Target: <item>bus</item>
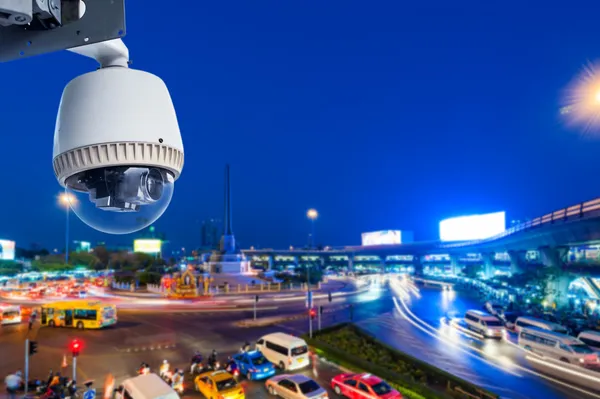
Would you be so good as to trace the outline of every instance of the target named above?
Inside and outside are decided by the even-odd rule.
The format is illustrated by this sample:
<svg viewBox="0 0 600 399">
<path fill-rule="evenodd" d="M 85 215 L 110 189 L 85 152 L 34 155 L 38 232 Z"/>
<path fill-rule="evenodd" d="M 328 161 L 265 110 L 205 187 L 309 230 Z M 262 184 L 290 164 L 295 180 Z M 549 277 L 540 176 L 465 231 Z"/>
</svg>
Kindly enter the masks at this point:
<svg viewBox="0 0 600 399">
<path fill-rule="evenodd" d="M 78 329 L 97 329 L 102 328 L 116 324 L 117 318 L 116 306 L 98 301 L 75 300 L 71 301 L 63 301 L 46 304 L 41 307 L 41 325 L 53 327 L 74 327 Z"/>
<path fill-rule="evenodd" d="M 0 305 L 0 324 L 4 325 L 13 324 L 17 324 L 21 323 L 22 319 L 21 307 L 17 305 Z"/>
</svg>

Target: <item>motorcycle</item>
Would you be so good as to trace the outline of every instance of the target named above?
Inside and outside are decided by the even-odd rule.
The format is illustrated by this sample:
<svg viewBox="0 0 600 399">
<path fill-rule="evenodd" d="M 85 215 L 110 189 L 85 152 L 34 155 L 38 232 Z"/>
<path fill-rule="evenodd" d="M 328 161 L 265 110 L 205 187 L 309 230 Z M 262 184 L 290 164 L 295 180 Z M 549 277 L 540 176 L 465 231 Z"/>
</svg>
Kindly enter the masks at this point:
<svg viewBox="0 0 600 399">
<path fill-rule="evenodd" d="M 240 373 L 240 371 L 236 363 L 232 361 L 231 361 L 224 363 L 223 368 L 223 369 L 233 375 L 236 379 L 239 377 Z"/>
<path fill-rule="evenodd" d="M 181 395 L 184 391 L 184 385 L 183 378 L 181 378 L 180 382 L 175 384 L 173 384 L 173 389 Z"/>
<path fill-rule="evenodd" d="M 197 355 L 192 358 L 190 369 L 190 374 L 194 375 L 197 371 L 198 372 L 203 369 L 203 364 L 202 366 L 203 359 L 201 355 Z"/>
<path fill-rule="evenodd" d="M 173 377 L 173 373 L 170 371 L 165 371 L 161 376 L 161 377 L 168 385 L 172 385 Z"/>
</svg>

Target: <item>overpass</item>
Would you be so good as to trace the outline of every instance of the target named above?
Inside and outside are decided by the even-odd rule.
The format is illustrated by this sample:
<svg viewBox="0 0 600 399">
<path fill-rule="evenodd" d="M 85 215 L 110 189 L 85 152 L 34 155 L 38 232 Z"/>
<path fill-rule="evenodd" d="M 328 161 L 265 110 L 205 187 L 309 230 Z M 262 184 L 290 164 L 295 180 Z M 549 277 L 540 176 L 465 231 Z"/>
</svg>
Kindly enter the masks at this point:
<svg viewBox="0 0 600 399">
<path fill-rule="evenodd" d="M 422 273 L 423 263 L 427 263 L 432 256 L 440 262 L 448 262 L 454 274 L 460 273 L 465 259 L 471 257 L 467 264 L 472 263 L 483 264 L 485 276 L 489 278 L 494 274 L 495 264 L 504 262 L 509 264 L 511 273 L 519 273 L 528 262 L 525 255 L 533 250 L 540 256 L 534 263 L 555 268 L 557 272 L 552 289 L 559 295 L 567 290 L 572 277 L 565 269 L 567 255 L 570 248 L 586 245 L 600 244 L 600 198 L 592 200 L 554 211 L 515 226 L 496 236 L 480 240 L 453 242 L 430 241 L 393 245 L 367 246 L 349 246 L 338 248 L 325 248 L 324 250 L 291 248 L 287 250 L 263 249 L 251 249 L 242 251 L 255 265 L 262 264 L 267 270 L 280 262 L 298 264 L 303 262 L 324 264 L 345 262 L 348 269 L 353 270 L 355 261 L 367 259 L 368 262 L 379 262 L 382 268 L 391 263 L 403 263 L 412 266 L 417 274 Z M 504 254 L 504 258 L 498 259 L 498 254 Z"/>
</svg>

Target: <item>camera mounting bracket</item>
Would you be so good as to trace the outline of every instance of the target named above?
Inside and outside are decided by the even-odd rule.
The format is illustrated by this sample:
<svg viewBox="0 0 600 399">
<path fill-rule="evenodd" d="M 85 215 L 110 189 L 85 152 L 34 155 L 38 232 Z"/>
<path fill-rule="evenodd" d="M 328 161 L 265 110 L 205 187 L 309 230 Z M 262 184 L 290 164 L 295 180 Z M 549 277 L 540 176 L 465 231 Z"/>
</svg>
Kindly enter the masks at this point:
<svg viewBox="0 0 600 399">
<path fill-rule="evenodd" d="M 129 61 L 129 53 L 128 49 L 121 39 L 115 39 L 77 47 L 68 50 L 80 55 L 95 59 L 100 64 L 101 68 L 117 66 L 122 67 L 128 67 Z"/>
<path fill-rule="evenodd" d="M 43 30 L 35 30 L 29 25 L 12 25 L 0 28 L 0 62 L 5 62 L 27 57 L 83 46 L 123 37 L 126 33 L 125 24 L 125 0 L 85 0 L 85 14 L 79 19 L 51 29 Z"/>
</svg>

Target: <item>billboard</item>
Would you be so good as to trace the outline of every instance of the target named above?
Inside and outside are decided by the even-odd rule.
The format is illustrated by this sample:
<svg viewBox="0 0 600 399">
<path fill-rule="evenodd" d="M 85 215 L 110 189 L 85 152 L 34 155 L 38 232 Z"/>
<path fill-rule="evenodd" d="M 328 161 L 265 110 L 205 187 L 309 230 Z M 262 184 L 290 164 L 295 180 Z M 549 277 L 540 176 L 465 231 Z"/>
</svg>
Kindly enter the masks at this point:
<svg viewBox="0 0 600 399">
<path fill-rule="evenodd" d="M 388 245 L 399 244 L 408 242 L 412 242 L 413 233 L 409 231 L 391 230 L 383 230 L 381 231 L 362 233 L 362 246 L 384 245 Z"/>
<path fill-rule="evenodd" d="M 447 219 L 440 222 L 439 227 L 440 241 L 465 241 L 483 239 L 495 236 L 505 231 L 506 227 L 505 212 L 492 213 L 464 216 Z"/>
<path fill-rule="evenodd" d="M 15 258 L 15 243 L 14 241 L 6 240 L 1 240 L 0 238 L 0 260 L 14 260 Z"/>
<path fill-rule="evenodd" d="M 138 239 L 134 241 L 134 252 L 138 252 L 152 254 L 159 254 L 161 251 L 162 241 L 158 239 Z"/>
</svg>

